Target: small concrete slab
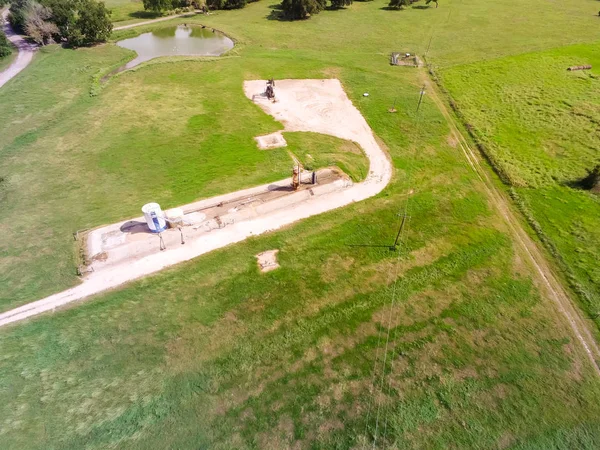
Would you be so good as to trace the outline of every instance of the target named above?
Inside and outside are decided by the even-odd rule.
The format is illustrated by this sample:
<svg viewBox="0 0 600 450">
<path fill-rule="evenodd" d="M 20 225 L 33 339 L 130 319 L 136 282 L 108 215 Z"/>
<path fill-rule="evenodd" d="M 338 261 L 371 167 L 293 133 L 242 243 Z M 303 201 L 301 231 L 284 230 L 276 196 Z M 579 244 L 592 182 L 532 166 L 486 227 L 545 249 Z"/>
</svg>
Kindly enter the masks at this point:
<svg viewBox="0 0 600 450">
<path fill-rule="evenodd" d="M 280 267 L 277 261 L 277 253 L 280 251 L 277 249 L 273 250 L 269 250 L 258 254 L 256 256 L 259 267 L 263 273 L 271 271 L 276 269 Z"/>
<path fill-rule="evenodd" d="M 255 139 L 259 148 L 264 150 L 268 149 L 279 148 L 287 146 L 287 142 L 285 140 L 283 136 L 280 132 L 276 132 L 271 134 L 255 137 Z"/>
</svg>

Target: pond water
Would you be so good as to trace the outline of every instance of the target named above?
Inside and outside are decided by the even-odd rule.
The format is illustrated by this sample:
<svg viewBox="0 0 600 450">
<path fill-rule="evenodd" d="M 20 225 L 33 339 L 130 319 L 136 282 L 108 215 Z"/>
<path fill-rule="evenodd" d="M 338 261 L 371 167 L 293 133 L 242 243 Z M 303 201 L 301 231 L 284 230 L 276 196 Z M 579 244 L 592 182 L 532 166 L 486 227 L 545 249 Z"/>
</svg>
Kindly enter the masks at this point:
<svg viewBox="0 0 600 450">
<path fill-rule="evenodd" d="M 128 39 L 117 42 L 118 46 L 132 50 L 137 53 L 137 57 L 125 65 L 123 69 L 129 69 L 153 58 L 165 56 L 219 56 L 234 46 L 233 41 L 224 35 L 213 31 L 207 28 L 180 25 L 178 26 L 166 27 Z"/>
</svg>

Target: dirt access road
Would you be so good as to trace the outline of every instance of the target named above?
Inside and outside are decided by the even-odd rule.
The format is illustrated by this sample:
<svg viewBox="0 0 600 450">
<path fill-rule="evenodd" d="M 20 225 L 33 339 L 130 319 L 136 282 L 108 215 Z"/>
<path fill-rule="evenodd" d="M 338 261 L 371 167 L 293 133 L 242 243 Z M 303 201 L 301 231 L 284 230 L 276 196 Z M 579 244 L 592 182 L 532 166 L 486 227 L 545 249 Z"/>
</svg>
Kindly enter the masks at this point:
<svg viewBox="0 0 600 450">
<path fill-rule="evenodd" d="M 327 134 L 356 142 L 362 148 L 370 163 L 369 173 L 363 182 L 341 186 L 334 191 L 312 196 L 271 209 L 264 213 L 229 224 L 222 228 L 199 234 L 186 241 L 185 245 L 172 246 L 161 252 L 156 245 L 154 253 L 145 255 L 134 253 L 118 264 L 96 270 L 85 277 L 80 285 L 49 297 L 0 314 L 0 327 L 88 297 L 158 271 L 162 269 L 248 238 L 278 229 L 300 220 L 360 201 L 376 195 L 388 185 L 392 175 L 392 164 L 376 140 L 369 126 L 359 111 L 351 102 L 338 79 L 322 80 L 278 80 L 276 90 L 278 101 L 274 104 L 262 95 L 266 84 L 266 80 L 248 81 L 244 83 L 244 93 L 266 112 L 282 122 L 288 131 L 306 131 Z M 255 194 L 251 189 L 207 200 L 212 203 L 225 201 L 229 197 L 242 197 Z M 119 223 L 114 225 L 117 230 L 121 228 Z"/>
<path fill-rule="evenodd" d="M 0 21 L 4 32 L 9 40 L 18 50 L 18 55 L 15 61 L 10 66 L 0 73 L 0 87 L 1 87 L 27 67 L 32 60 L 34 52 L 38 47 L 29 43 L 22 37 L 15 32 L 7 19 L 9 12 L 8 8 L 2 12 Z"/>
<path fill-rule="evenodd" d="M 554 303 L 559 312 L 566 318 L 576 339 L 581 343 L 596 372 L 600 377 L 600 369 L 598 364 L 600 360 L 600 349 L 597 343 L 584 320 L 578 307 L 571 298 L 553 271 L 543 252 L 538 245 L 525 230 L 521 222 L 515 215 L 510 201 L 503 192 L 501 192 L 491 179 L 489 171 L 482 164 L 482 155 L 471 147 L 457 126 L 453 115 L 449 113 L 436 85 L 423 69 L 421 76 L 428 95 L 443 114 L 450 128 L 451 133 L 464 155 L 468 163 L 478 176 L 484 186 L 484 192 L 493 206 L 499 211 L 522 255 L 529 261 L 537 276 L 540 286 Z"/>
</svg>

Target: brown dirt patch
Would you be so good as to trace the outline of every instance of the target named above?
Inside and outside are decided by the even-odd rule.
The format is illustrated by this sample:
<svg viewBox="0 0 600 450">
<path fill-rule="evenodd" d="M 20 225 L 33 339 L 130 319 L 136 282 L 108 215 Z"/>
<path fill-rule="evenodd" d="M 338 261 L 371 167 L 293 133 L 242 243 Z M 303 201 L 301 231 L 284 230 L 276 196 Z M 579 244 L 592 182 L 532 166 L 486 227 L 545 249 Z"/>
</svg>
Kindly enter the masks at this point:
<svg viewBox="0 0 600 450">
<path fill-rule="evenodd" d="M 258 265 L 262 273 L 268 272 L 276 269 L 280 267 L 277 261 L 277 254 L 280 250 L 277 249 L 265 251 L 256 255 Z"/>
<path fill-rule="evenodd" d="M 451 133 L 446 137 L 446 141 L 450 147 L 455 148 L 458 146 L 458 140 L 454 133 Z"/>
<path fill-rule="evenodd" d="M 337 280 L 340 275 L 350 270 L 355 260 L 351 257 L 347 257 L 343 258 L 338 255 L 333 255 L 327 259 L 324 265 L 323 265 L 321 278 L 327 283 L 331 283 Z"/>
</svg>

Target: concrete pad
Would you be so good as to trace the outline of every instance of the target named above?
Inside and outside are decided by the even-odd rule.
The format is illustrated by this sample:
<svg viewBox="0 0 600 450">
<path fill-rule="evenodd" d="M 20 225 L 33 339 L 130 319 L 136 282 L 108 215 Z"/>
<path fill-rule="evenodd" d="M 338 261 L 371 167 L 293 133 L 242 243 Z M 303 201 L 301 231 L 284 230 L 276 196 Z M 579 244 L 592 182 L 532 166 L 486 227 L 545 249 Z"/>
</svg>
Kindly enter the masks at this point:
<svg viewBox="0 0 600 450">
<path fill-rule="evenodd" d="M 144 220 L 140 218 L 103 227 L 89 233 L 87 247 L 94 271 L 84 276 L 81 285 L 0 314 L 1 326 L 77 301 L 206 253 L 260 234 L 279 229 L 300 220 L 357 202 L 376 195 L 386 187 L 392 177 L 392 166 L 385 152 L 380 148 L 367 123 L 346 95 L 340 82 L 335 79 L 323 80 L 277 80 L 276 93 L 278 101 L 274 103 L 261 101 L 259 94 L 264 90 L 265 80 L 244 82 L 244 92 L 250 100 L 257 96 L 256 102 L 264 111 L 283 123 L 286 131 L 305 131 L 322 133 L 353 141 L 361 146 L 370 163 L 369 173 L 362 183 L 337 182 L 335 178 L 328 184 L 304 188 L 297 192 L 289 193 L 290 179 L 285 184 L 275 183 L 199 201 L 182 207 L 185 214 L 199 211 L 207 215 L 207 220 L 195 226 L 185 227 L 185 244 L 181 245 L 181 232 L 174 228 L 162 233 L 167 249 L 161 252 L 158 247 L 158 237 L 143 232 Z M 125 242 L 104 252 L 104 242 L 113 245 L 120 243 L 116 230 L 126 234 Z M 262 215 L 256 212 L 258 205 L 265 211 Z M 319 174 L 319 183 L 323 182 L 323 175 Z M 205 210 L 213 208 L 209 215 Z M 111 238 L 103 237 L 107 232 Z"/>
<path fill-rule="evenodd" d="M 287 142 L 285 140 L 283 136 L 280 132 L 276 132 L 271 134 L 260 136 L 255 137 L 257 144 L 259 149 L 270 149 L 279 148 L 287 146 Z"/>
<path fill-rule="evenodd" d="M 280 251 L 277 249 L 273 250 L 269 250 L 256 255 L 257 261 L 260 268 L 261 272 L 269 272 L 276 269 L 280 267 L 277 261 L 277 253 Z"/>
</svg>

